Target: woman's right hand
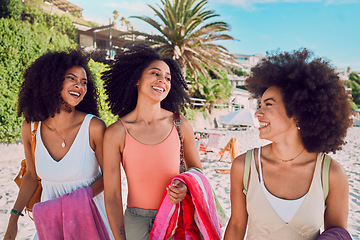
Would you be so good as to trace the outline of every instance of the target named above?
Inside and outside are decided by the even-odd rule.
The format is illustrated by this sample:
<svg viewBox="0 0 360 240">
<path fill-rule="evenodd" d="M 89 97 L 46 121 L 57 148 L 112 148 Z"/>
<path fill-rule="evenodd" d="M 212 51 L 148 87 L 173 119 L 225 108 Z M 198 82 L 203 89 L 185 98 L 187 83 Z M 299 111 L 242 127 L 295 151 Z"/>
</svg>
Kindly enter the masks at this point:
<svg viewBox="0 0 360 240">
<path fill-rule="evenodd" d="M 18 228 L 18 226 L 17 221 L 13 220 L 11 216 L 7 227 L 7 228 L 4 238 L 4 240 L 15 240 L 17 234 Z M 12 212 L 11 214 L 13 214 Z"/>
</svg>

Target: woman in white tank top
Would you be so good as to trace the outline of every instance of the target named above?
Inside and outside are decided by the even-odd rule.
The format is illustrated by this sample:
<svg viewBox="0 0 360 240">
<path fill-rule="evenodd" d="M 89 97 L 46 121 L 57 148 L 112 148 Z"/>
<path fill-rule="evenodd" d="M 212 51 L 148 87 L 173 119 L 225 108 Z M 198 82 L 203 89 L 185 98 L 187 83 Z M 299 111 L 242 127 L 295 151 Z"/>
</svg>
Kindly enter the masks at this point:
<svg viewBox="0 0 360 240">
<path fill-rule="evenodd" d="M 324 153 L 333 152 L 340 150 L 349 125 L 348 120 L 350 109 L 347 96 L 340 80 L 335 71 L 327 62 L 320 59 L 311 59 L 312 55 L 307 49 L 297 51 L 274 54 L 265 59 L 252 69 L 252 74 L 246 81 L 247 88 L 255 98 L 261 99 L 259 108 L 255 114 L 260 123 L 259 132 L 260 138 L 270 140 L 270 144 L 241 155 L 234 160 L 231 171 L 231 217 L 226 230 L 224 239 L 254 239 L 258 240 L 267 239 L 318 239 L 322 225 L 326 229 L 333 227 L 340 227 L 346 229 L 348 212 L 348 182 L 345 172 L 339 163 L 331 158 L 329 174 L 322 179 L 322 169 L 323 165 Z M 329 186 L 328 195 L 326 190 L 323 186 Z M 329 182 L 325 179 L 329 175 Z"/>
<path fill-rule="evenodd" d="M 24 75 L 24 80 L 19 96 L 19 114 L 24 115 L 25 119 L 22 126 L 22 136 L 27 167 L 27 171 L 25 175 L 16 201 L 14 205 L 4 239 L 14 239 L 17 232 L 17 223 L 19 216 L 35 190 L 37 183 L 37 174 L 42 180 L 42 191 L 41 202 L 56 198 L 80 188 L 91 186 L 93 194 L 93 199 L 110 236 L 112 235 L 105 212 L 103 196 L 103 181 L 101 172 L 102 162 L 102 145 L 103 137 L 106 127 L 105 123 L 94 115 L 98 116 L 97 96 L 93 77 L 88 66 L 88 58 L 81 51 L 73 51 L 67 52 L 49 52 L 37 59 L 26 71 Z M 39 121 L 36 137 L 35 163 L 31 153 L 31 131 L 35 121 Z M 82 239 L 81 233 L 77 239 Z"/>
</svg>

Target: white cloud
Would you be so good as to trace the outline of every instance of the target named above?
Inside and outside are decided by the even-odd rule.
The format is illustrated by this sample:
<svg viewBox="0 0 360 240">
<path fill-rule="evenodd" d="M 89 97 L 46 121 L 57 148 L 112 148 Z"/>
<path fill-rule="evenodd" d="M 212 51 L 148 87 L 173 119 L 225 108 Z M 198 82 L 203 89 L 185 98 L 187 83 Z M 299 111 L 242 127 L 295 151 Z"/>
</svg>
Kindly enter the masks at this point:
<svg viewBox="0 0 360 240">
<path fill-rule="evenodd" d="M 218 3 L 219 4 L 223 4 L 237 6 L 241 7 L 248 10 L 255 10 L 257 4 L 263 4 L 282 3 L 293 3 L 314 2 L 323 2 L 325 6 L 326 5 L 333 5 L 357 3 L 360 3 L 360 0 L 215 0 L 214 2 Z"/>
<path fill-rule="evenodd" d="M 325 3 L 325 5 L 334 5 L 347 4 L 356 3 L 360 3 L 360 0 L 326 0 Z"/>
</svg>

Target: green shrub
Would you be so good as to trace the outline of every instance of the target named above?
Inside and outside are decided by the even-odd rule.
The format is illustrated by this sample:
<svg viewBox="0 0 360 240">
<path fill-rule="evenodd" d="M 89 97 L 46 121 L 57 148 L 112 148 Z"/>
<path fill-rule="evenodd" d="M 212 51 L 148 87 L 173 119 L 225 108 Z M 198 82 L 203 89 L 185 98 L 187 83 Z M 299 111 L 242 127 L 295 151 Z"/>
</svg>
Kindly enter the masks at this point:
<svg viewBox="0 0 360 240">
<path fill-rule="evenodd" d="M 191 122 L 196 120 L 197 111 L 198 112 L 201 110 L 190 108 L 191 107 L 187 107 L 186 109 L 185 107 L 185 116 L 190 122 L 191 120 Z"/>
<path fill-rule="evenodd" d="M 16 20 L 20 20 L 24 7 L 23 2 L 22 4 L 21 0 L 1 0 L 0 3 L 0 18 L 12 18 Z"/>
<path fill-rule="evenodd" d="M 25 8 L 25 9 L 22 16 L 22 20 L 25 22 L 29 22 L 30 24 L 47 26 L 48 29 L 52 31 L 56 31 L 62 34 L 64 34 L 68 36 L 74 43 L 77 42 L 78 36 L 77 31 L 72 22 L 72 21 L 71 17 L 67 14 L 61 15 L 57 14 L 45 13 L 35 8 Z"/>
<path fill-rule="evenodd" d="M 70 47 L 74 47 L 73 41 L 67 36 L 51 30 L 46 26 L 40 24 L 36 25 L 26 24 L 9 19 L 2 18 L 0 21 L 0 142 L 8 143 L 12 143 L 20 139 L 21 131 L 21 125 L 23 118 L 17 116 L 17 109 L 18 93 L 23 80 L 22 77 L 24 71 L 34 60 L 49 50 L 65 50 Z"/>
<path fill-rule="evenodd" d="M 99 105 L 100 111 L 100 116 L 108 126 L 114 122 L 118 119 L 118 117 L 113 115 L 110 110 L 106 102 L 107 95 L 106 97 L 105 91 L 103 87 L 103 83 L 101 79 L 101 74 L 106 68 L 108 66 L 102 63 L 96 62 L 91 59 L 89 63 L 90 69 L 94 76 L 96 85 L 98 90 L 100 100 Z"/>
</svg>

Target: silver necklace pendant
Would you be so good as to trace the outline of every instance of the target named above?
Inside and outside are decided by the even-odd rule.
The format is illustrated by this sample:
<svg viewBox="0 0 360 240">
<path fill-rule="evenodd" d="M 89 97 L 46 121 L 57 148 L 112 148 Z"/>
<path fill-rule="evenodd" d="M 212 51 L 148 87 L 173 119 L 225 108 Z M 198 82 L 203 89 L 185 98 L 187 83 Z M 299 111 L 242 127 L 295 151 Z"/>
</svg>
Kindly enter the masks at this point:
<svg viewBox="0 0 360 240">
<path fill-rule="evenodd" d="M 66 144 L 64 139 L 61 145 L 64 149 L 66 145 Z"/>
</svg>

